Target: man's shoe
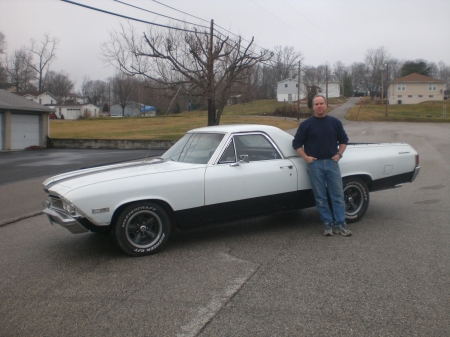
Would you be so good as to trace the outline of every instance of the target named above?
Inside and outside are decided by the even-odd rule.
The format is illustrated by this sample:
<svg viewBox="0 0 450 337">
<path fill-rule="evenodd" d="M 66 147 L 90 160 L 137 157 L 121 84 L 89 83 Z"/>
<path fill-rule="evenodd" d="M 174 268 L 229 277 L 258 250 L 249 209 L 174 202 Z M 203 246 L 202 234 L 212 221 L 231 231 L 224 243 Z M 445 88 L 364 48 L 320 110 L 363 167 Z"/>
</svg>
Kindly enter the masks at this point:
<svg viewBox="0 0 450 337">
<path fill-rule="evenodd" d="M 324 236 L 333 236 L 332 226 L 327 226 L 325 227 Z"/>
<path fill-rule="evenodd" d="M 334 233 L 337 234 L 341 234 L 343 236 L 351 236 L 352 234 L 352 232 L 351 231 L 347 229 L 342 226 L 338 226 L 334 227 Z"/>
</svg>

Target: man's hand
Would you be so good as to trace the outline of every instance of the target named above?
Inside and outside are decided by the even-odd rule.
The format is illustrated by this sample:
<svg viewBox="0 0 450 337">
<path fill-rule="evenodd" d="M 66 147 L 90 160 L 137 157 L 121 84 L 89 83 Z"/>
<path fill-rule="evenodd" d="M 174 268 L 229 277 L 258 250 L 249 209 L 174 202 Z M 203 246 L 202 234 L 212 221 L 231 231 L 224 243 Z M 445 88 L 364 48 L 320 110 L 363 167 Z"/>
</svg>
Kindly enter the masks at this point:
<svg viewBox="0 0 450 337">
<path fill-rule="evenodd" d="M 337 154 L 333 156 L 332 159 L 337 162 L 341 159 L 341 156 L 338 154 Z"/>
<path fill-rule="evenodd" d="M 308 156 L 307 156 L 303 158 L 308 164 L 316 160 L 317 160 L 317 158 Z"/>
</svg>

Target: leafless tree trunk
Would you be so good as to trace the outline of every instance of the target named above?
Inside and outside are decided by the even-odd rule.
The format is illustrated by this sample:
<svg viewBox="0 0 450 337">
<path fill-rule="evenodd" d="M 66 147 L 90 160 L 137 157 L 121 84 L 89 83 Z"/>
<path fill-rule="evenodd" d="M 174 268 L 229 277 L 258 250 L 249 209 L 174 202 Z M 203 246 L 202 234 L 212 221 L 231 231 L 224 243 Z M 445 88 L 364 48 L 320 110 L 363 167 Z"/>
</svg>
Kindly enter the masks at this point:
<svg viewBox="0 0 450 337">
<path fill-rule="evenodd" d="M 131 26 L 127 31 L 123 26 L 121 31 L 112 33 L 109 42 L 103 45 L 103 53 L 105 60 L 124 73 L 131 75 L 142 75 L 158 84 L 163 88 L 175 91 L 181 86 L 180 94 L 188 96 L 197 96 L 208 102 L 214 113 L 209 119 L 208 125 L 216 125 L 220 123 L 221 115 L 235 83 L 245 83 L 248 78 L 246 71 L 258 63 L 270 59 L 271 54 L 268 50 L 257 53 L 252 51 L 253 40 L 245 45 L 240 37 L 235 40 L 219 35 L 213 36 L 212 50 L 209 49 L 211 42 L 209 32 L 167 31 L 163 32 L 157 29 L 150 29 L 140 38 Z"/>
<path fill-rule="evenodd" d="M 99 80 L 92 80 L 91 81 L 89 77 L 85 77 L 82 82 L 81 91 L 83 98 L 87 98 L 88 102 L 92 104 L 97 105 L 104 103 L 108 100 L 108 88 L 109 84 L 103 81 Z"/>
<path fill-rule="evenodd" d="M 36 71 L 29 65 L 32 59 L 32 55 L 26 49 L 22 48 L 22 49 L 15 51 L 13 55 L 9 59 L 7 63 L 7 72 L 10 80 L 15 87 L 18 92 L 25 91 L 29 90 L 31 86 L 31 80 L 35 79 Z"/>
<path fill-rule="evenodd" d="M 366 66 L 365 83 L 367 88 L 370 92 L 371 97 L 374 97 L 381 89 L 382 73 L 386 67 L 386 63 L 389 62 L 390 56 L 388 52 L 384 47 L 381 47 L 377 49 L 368 49 L 365 59 Z"/>
<path fill-rule="evenodd" d="M 132 96 L 135 85 L 135 81 L 129 76 L 123 73 L 118 72 L 114 77 L 110 78 L 111 87 L 112 95 L 113 93 L 114 102 L 117 102 L 122 108 L 122 116 L 124 116 L 124 111 L 127 104 L 130 100 L 131 96 Z"/>
<path fill-rule="evenodd" d="M 62 103 L 67 96 L 73 89 L 75 85 L 75 81 L 71 80 L 69 75 L 63 71 L 58 73 L 54 71 L 48 71 L 46 75 L 46 81 L 43 87 L 43 91 L 48 91 L 54 95 L 55 95 L 59 103 Z"/>
<path fill-rule="evenodd" d="M 6 39 L 5 35 L 1 32 L 0 33 L 0 54 L 5 54 L 6 46 L 7 46 L 6 43 Z"/>
<path fill-rule="evenodd" d="M 33 68 L 36 72 L 37 76 L 38 88 L 38 92 L 43 90 L 45 76 L 44 73 L 56 57 L 56 51 L 59 41 L 56 37 L 50 38 L 49 34 L 45 34 L 43 39 L 38 44 L 33 38 L 31 41 L 31 48 L 27 50 L 32 54 L 37 56 L 37 63 L 29 62 L 29 66 Z"/>
</svg>

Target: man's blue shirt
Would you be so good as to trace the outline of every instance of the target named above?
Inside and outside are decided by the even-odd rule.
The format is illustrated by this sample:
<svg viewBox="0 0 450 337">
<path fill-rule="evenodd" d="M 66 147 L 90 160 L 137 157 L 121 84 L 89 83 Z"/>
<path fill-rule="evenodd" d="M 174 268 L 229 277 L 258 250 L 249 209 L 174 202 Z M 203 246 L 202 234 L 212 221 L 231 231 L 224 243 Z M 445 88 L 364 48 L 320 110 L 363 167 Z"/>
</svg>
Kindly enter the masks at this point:
<svg viewBox="0 0 450 337">
<path fill-rule="evenodd" d="M 307 155 L 319 159 L 328 159 L 334 156 L 338 150 L 338 144 L 348 144 L 348 137 L 344 129 L 341 121 L 334 117 L 328 115 L 322 118 L 314 116 L 311 117 L 301 123 L 294 137 L 293 143 L 293 147 L 295 150 L 303 146 L 304 146 L 304 150 Z"/>
</svg>

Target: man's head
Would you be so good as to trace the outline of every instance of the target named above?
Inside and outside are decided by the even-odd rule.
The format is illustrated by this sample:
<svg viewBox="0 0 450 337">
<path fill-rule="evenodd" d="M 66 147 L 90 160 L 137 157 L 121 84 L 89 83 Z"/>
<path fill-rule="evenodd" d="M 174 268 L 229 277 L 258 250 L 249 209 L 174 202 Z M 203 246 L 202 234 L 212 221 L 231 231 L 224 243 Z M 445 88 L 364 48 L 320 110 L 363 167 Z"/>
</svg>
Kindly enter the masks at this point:
<svg viewBox="0 0 450 337">
<path fill-rule="evenodd" d="M 326 99 L 324 96 L 319 94 L 320 95 L 315 95 L 313 99 L 313 107 L 315 114 L 315 116 L 321 118 L 321 117 L 325 117 L 326 115 L 327 104 Z"/>
</svg>

